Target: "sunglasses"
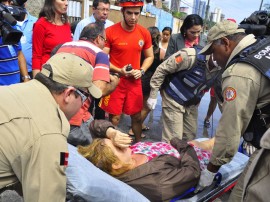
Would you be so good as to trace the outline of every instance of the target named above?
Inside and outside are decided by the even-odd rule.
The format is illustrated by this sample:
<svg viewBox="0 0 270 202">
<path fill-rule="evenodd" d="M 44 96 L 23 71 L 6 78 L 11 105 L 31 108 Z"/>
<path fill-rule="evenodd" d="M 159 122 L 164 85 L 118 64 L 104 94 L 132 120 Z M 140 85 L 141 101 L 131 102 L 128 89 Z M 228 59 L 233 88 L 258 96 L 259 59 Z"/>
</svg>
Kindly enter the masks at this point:
<svg viewBox="0 0 270 202">
<path fill-rule="evenodd" d="M 90 96 L 90 94 L 82 90 L 77 88 L 76 90 L 75 88 L 75 92 L 79 95 L 80 95 L 81 99 L 82 99 L 82 103 L 84 103 Z"/>
</svg>

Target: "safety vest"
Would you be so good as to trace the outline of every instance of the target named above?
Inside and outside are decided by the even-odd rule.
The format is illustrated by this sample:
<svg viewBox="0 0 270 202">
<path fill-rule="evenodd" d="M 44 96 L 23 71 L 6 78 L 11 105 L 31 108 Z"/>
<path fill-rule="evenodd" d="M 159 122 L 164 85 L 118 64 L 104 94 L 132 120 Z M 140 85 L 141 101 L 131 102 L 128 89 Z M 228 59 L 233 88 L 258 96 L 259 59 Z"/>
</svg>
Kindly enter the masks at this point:
<svg viewBox="0 0 270 202">
<path fill-rule="evenodd" d="M 247 63 L 251 65 L 263 74 L 266 78 L 270 79 L 270 37 L 263 37 L 258 39 L 255 43 L 242 50 L 239 54 L 235 56 L 227 66 L 228 67 L 236 63 L 242 62 L 243 63 Z M 243 136 L 246 141 L 250 143 L 257 148 L 260 148 L 260 140 L 264 133 L 265 133 L 270 122 L 270 102 L 269 104 L 259 109 L 256 109 L 254 112 L 250 122 Z"/>
<path fill-rule="evenodd" d="M 163 88 L 168 95 L 174 100 L 181 105 L 186 106 L 195 105 L 199 103 L 201 99 L 204 94 L 204 90 L 209 88 L 213 83 L 213 79 L 206 82 L 206 62 L 205 55 L 198 54 L 202 47 L 198 46 L 193 47 L 196 51 L 196 61 L 195 65 L 191 68 L 186 70 L 183 70 L 167 76 L 166 80 L 163 86 Z"/>
</svg>

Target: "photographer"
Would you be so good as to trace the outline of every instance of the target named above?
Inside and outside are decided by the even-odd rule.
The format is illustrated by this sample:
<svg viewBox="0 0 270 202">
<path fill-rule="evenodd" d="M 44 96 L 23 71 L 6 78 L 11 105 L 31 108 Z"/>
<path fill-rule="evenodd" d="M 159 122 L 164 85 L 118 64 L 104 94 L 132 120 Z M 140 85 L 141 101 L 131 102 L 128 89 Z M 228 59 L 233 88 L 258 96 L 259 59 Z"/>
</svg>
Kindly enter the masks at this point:
<svg viewBox="0 0 270 202">
<path fill-rule="evenodd" d="M 28 71 L 29 76 L 32 78 L 32 42 L 33 26 L 34 24 L 37 20 L 37 18 L 31 15 L 30 14 L 26 9 L 26 4 L 27 0 L 11 0 L 11 5 L 19 6 L 20 7 L 24 9 L 26 13 L 23 21 L 17 21 L 16 27 L 19 31 L 23 32 L 23 35 L 20 40 L 22 48 L 22 51 L 25 57 Z"/>
<path fill-rule="evenodd" d="M 22 52 L 22 50 L 21 43 L 10 45 L 12 44 L 6 44 L 3 39 L 2 33 L 1 31 L 0 42 L 0 85 L 8 85 L 18 83 L 20 82 L 20 75 L 23 81 L 24 82 L 29 81 L 30 78 L 28 74 L 25 57 L 24 56 Z M 0 3 L 5 5 L 8 6 L 10 5 L 10 1 L 0 0 Z M 0 18 L 0 21 L 3 21 L 5 19 Z M 3 27 L 1 27 L 2 31 Z"/>
</svg>

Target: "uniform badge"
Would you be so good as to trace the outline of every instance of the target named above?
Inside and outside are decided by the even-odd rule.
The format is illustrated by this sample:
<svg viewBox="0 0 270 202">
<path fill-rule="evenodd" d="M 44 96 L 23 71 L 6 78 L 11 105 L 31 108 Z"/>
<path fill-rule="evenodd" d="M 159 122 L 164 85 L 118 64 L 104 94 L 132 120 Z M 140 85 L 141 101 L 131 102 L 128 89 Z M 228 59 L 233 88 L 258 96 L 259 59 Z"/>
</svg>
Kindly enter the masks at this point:
<svg viewBox="0 0 270 202">
<path fill-rule="evenodd" d="M 60 152 L 60 165 L 63 166 L 68 166 L 68 161 L 69 153 L 67 152 Z"/>
<path fill-rule="evenodd" d="M 144 40 L 141 39 L 141 41 L 140 39 L 138 43 L 140 47 L 143 47 L 144 43 Z"/>
<path fill-rule="evenodd" d="M 233 101 L 236 97 L 237 93 L 236 95 L 236 90 L 235 89 L 231 87 L 227 87 L 224 93 L 225 100 L 228 101 Z"/>
<path fill-rule="evenodd" d="M 175 62 L 178 64 L 182 62 L 182 59 L 181 54 L 179 54 L 175 56 Z"/>
</svg>

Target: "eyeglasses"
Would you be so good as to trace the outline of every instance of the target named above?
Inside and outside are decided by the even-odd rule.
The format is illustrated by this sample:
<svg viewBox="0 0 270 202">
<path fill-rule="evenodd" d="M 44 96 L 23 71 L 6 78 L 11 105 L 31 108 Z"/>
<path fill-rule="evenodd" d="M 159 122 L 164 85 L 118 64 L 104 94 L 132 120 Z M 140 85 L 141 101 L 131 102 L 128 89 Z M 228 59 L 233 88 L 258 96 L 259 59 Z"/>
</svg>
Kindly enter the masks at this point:
<svg viewBox="0 0 270 202">
<path fill-rule="evenodd" d="M 105 41 L 103 42 L 107 42 L 107 39 L 101 35 L 98 35 Z"/>
<path fill-rule="evenodd" d="M 110 9 L 106 8 L 96 8 L 96 10 L 98 10 L 102 12 L 110 12 Z"/>
<path fill-rule="evenodd" d="M 82 99 L 82 103 L 84 103 L 90 96 L 90 94 L 82 90 L 77 88 L 76 90 L 75 88 L 75 92 L 79 95 L 80 95 L 81 99 Z"/>
</svg>

